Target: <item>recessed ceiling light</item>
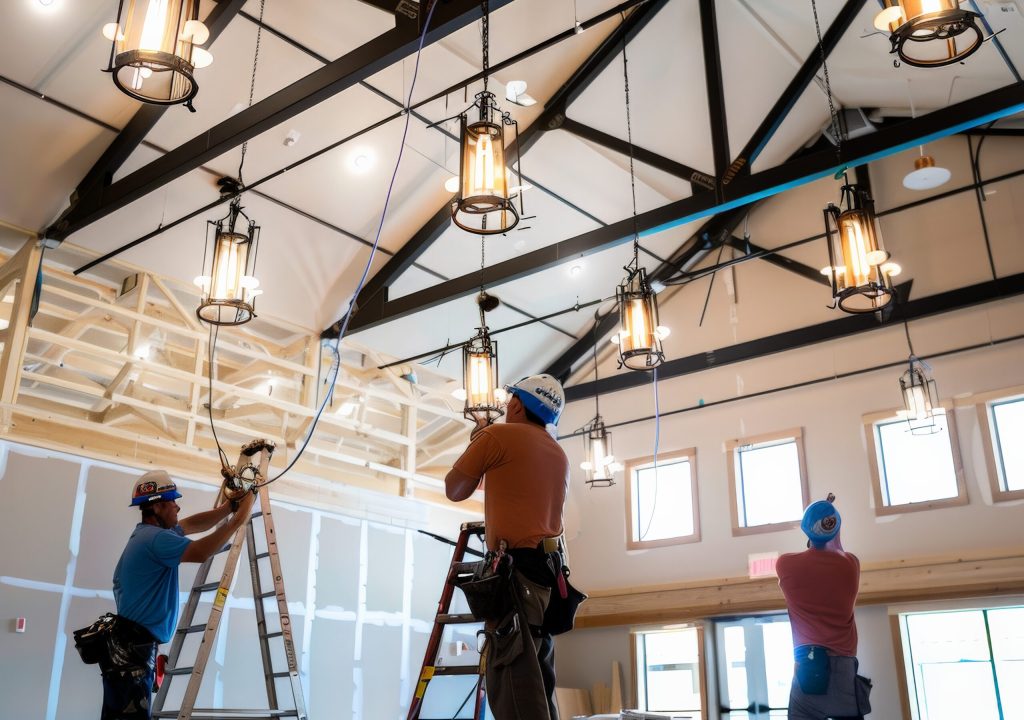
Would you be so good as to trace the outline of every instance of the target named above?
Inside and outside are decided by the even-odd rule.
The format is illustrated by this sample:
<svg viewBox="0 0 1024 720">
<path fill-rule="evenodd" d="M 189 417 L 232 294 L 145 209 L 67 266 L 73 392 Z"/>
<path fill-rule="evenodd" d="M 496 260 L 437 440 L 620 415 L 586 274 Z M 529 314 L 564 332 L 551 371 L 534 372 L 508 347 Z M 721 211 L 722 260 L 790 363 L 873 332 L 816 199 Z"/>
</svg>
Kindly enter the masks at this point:
<svg viewBox="0 0 1024 720">
<path fill-rule="evenodd" d="M 583 266 L 580 264 L 573 264 L 569 269 L 570 276 L 574 277 L 578 277 L 583 271 Z"/>
<path fill-rule="evenodd" d="M 39 4 L 45 7 L 49 7 L 53 4 L 54 0 L 38 0 Z"/>
<path fill-rule="evenodd" d="M 362 147 L 354 150 L 349 157 L 349 162 L 352 169 L 358 173 L 364 173 L 372 169 L 375 163 L 375 155 L 371 149 L 366 147 Z"/>
</svg>

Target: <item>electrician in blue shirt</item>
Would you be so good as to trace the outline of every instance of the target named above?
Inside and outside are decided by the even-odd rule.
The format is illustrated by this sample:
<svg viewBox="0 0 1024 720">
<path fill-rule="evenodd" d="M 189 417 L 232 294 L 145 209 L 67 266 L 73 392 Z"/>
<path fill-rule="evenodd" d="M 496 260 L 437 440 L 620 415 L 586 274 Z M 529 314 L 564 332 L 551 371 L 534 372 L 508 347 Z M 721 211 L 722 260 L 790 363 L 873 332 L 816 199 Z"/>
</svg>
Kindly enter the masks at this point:
<svg viewBox="0 0 1024 720">
<path fill-rule="evenodd" d="M 178 565 L 183 562 L 202 563 L 227 542 L 249 517 L 255 495 L 247 492 L 241 500 L 230 500 L 211 510 L 180 519 L 177 501 L 181 494 L 165 470 L 147 472 L 134 484 L 131 505 L 141 509 L 141 520 L 135 528 L 115 568 L 113 579 L 113 591 L 118 613 L 117 637 L 109 660 L 101 663 L 104 694 L 101 720 L 148 720 L 155 674 L 157 646 L 170 640 L 176 627 L 179 608 Z M 192 542 L 186 535 L 208 531 L 230 515 L 231 519 L 204 537 Z"/>
</svg>

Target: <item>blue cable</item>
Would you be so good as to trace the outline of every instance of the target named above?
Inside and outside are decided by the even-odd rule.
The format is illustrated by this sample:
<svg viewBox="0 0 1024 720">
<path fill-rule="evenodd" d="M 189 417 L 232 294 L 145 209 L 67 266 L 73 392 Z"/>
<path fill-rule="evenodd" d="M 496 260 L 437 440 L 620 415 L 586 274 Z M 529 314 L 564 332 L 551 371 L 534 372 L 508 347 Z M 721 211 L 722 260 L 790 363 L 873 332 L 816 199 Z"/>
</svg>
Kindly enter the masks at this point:
<svg viewBox="0 0 1024 720">
<path fill-rule="evenodd" d="M 347 330 L 355 302 L 365 283 L 379 245 L 383 227 L 403 154 L 410 123 L 412 98 L 418 75 L 421 55 L 427 33 L 434 11 L 439 4 L 435 1 L 429 9 L 418 44 L 414 70 L 404 108 L 405 120 L 399 151 L 387 192 L 380 219 L 369 257 L 350 301 L 339 330 L 338 336 L 332 347 L 333 359 L 328 391 L 315 416 L 301 447 L 286 467 L 277 475 L 264 484 L 268 484 L 280 478 L 291 469 L 308 446 L 322 413 L 331 400 L 337 376 L 340 369 L 340 343 Z"/>
</svg>

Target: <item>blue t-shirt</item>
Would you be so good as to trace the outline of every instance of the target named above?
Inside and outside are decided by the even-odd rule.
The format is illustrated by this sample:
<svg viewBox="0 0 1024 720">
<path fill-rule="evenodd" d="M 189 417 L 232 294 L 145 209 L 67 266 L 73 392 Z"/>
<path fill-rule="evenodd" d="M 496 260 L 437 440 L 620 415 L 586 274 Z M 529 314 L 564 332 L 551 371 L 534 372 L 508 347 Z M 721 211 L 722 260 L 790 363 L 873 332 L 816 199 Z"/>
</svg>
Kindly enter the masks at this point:
<svg viewBox="0 0 1024 720">
<path fill-rule="evenodd" d="M 167 529 L 140 522 L 133 532 L 115 568 L 113 579 L 113 592 L 119 615 L 144 626 L 162 643 L 170 641 L 176 626 L 179 606 L 178 597 L 178 568 L 184 551 L 192 541 L 186 538 L 180 525 Z"/>
</svg>

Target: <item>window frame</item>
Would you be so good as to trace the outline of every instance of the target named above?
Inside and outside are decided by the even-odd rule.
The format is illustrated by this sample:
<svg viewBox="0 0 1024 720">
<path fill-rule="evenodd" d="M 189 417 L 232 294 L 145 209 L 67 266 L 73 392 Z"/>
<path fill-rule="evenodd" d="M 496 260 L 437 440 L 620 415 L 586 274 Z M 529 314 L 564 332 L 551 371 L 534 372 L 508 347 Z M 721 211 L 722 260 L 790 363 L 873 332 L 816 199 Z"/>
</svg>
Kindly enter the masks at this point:
<svg viewBox="0 0 1024 720">
<path fill-rule="evenodd" d="M 680 623 L 634 626 L 629 628 L 632 693 L 635 708 L 641 704 L 640 691 L 640 679 L 638 674 L 640 662 L 638 648 L 639 636 L 650 633 L 665 632 L 676 630 L 695 629 L 697 634 L 698 667 L 701 705 L 700 711 L 702 719 L 708 719 L 708 673 L 706 653 L 705 630 L 705 624 L 699 621 Z M 643 712 L 659 712 L 645 710 Z"/>
<path fill-rule="evenodd" d="M 891 409 L 867 414 L 862 417 L 874 505 L 875 516 L 884 516 L 968 505 L 970 501 L 968 494 L 954 407 L 952 403 L 942 402 L 939 406 L 944 409 L 947 427 L 947 435 L 950 447 L 957 492 L 955 497 L 892 505 L 885 505 L 881 484 L 882 470 L 880 466 L 880 443 L 878 442 L 877 425 L 897 421 L 905 422 L 905 418 L 900 418 L 898 409 Z"/>
<path fill-rule="evenodd" d="M 1003 490 L 1003 474 L 1000 463 L 996 456 L 995 427 L 992 417 L 992 405 L 1001 401 L 1024 400 L 1024 385 L 971 396 L 971 401 L 975 406 L 981 433 L 986 462 L 986 466 L 993 503 L 1024 499 L 1024 489 L 1014 490 Z"/>
<path fill-rule="evenodd" d="M 759 445 L 779 441 L 791 440 L 795 442 L 797 450 L 800 486 L 803 507 L 808 506 L 810 495 L 802 426 L 743 438 L 732 439 L 726 442 L 728 488 L 729 492 L 732 533 L 734 537 L 787 530 L 798 528 L 800 524 L 800 517 L 790 521 L 751 526 L 741 526 L 739 522 L 739 514 L 737 488 L 737 471 L 738 449 L 751 445 Z"/>
<path fill-rule="evenodd" d="M 697 484 L 697 451 L 695 447 L 658 454 L 658 464 L 670 464 L 674 461 L 686 459 L 689 463 L 690 472 L 691 502 L 693 521 L 693 532 L 687 535 L 653 540 L 633 540 L 633 509 L 635 470 L 654 465 L 654 456 L 648 456 L 626 460 L 624 470 L 626 481 L 626 550 L 634 550 L 665 547 L 700 542 L 701 536 L 698 489 Z"/>
</svg>

